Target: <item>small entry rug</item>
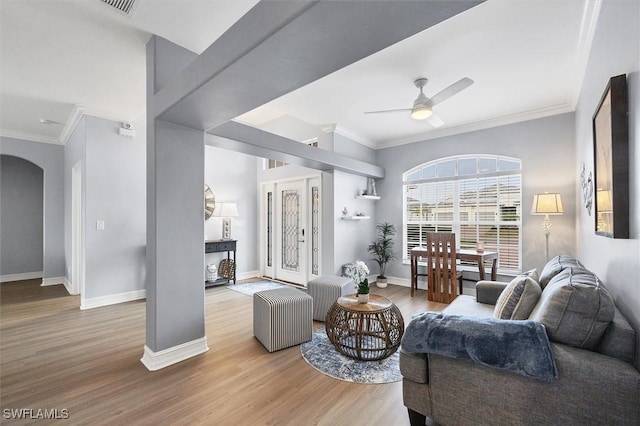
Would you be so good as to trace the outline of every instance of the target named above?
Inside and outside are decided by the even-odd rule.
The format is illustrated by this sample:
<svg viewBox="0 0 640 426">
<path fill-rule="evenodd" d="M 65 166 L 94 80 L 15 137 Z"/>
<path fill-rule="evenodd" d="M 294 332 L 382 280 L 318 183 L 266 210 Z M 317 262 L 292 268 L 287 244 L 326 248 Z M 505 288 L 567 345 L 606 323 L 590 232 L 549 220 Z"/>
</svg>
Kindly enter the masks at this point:
<svg viewBox="0 0 640 426">
<path fill-rule="evenodd" d="M 338 352 L 327 337 L 325 328 L 314 330 L 312 340 L 301 345 L 302 357 L 313 367 L 324 374 L 337 379 L 349 382 L 375 384 L 399 382 L 402 378 L 399 368 L 399 351 L 387 358 L 379 361 L 360 361 L 346 356 Z"/>
<path fill-rule="evenodd" d="M 246 295 L 252 296 L 256 292 L 260 291 L 273 289 L 278 288 L 285 287 L 286 285 L 271 281 L 265 280 L 255 282 L 240 284 L 233 285 L 233 284 L 227 286 L 228 289 L 239 292 Z"/>
</svg>

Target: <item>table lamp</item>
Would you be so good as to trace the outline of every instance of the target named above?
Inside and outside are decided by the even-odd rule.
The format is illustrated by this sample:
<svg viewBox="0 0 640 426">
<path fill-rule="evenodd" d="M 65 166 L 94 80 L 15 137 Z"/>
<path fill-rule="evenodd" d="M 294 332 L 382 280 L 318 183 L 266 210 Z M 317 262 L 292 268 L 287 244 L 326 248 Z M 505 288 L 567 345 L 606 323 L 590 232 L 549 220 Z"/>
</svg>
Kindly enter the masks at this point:
<svg viewBox="0 0 640 426">
<path fill-rule="evenodd" d="M 559 215 L 563 214 L 563 208 L 560 194 L 556 193 L 552 193 L 544 192 L 546 193 L 534 195 L 533 205 L 532 207 L 531 214 L 536 215 L 544 215 L 543 225 L 546 241 L 546 259 L 549 260 L 549 246 L 548 242 L 551 228 L 551 222 L 548 215 Z"/>
<path fill-rule="evenodd" d="M 239 215 L 236 203 L 225 202 L 223 203 L 218 203 L 214 211 L 213 216 L 219 217 L 223 217 L 222 228 L 222 240 L 231 240 L 231 217 L 238 217 Z"/>
</svg>

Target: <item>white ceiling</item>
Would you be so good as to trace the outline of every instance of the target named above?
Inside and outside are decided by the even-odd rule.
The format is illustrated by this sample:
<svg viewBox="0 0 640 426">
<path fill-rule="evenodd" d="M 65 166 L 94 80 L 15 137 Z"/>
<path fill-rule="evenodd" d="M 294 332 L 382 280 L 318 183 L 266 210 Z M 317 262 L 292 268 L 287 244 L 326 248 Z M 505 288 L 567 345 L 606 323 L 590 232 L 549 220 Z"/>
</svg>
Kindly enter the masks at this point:
<svg viewBox="0 0 640 426">
<path fill-rule="evenodd" d="M 575 108 L 600 1 L 580 0 L 490 0 L 453 18 L 239 117 L 239 121 L 267 128 L 272 121 L 294 120 L 322 128 L 333 124 L 342 133 L 373 147 L 382 147 L 570 111 Z M 254 5 L 257 1 L 221 0 L 140 0 L 132 18 L 118 13 L 96 0 L 1 0 L 0 5 L 0 50 L 1 54 L 0 135 L 51 143 L 63 143 L 83 113 L 121 121 L 132 121 L 145 111 L 145 45 L 151 34 L 156 34 L 199 54 Z M 410 107 L 418 92 L 412 82 L 419 77 L 429 78 L 424 94 L 431 96 L 464 76 L 476 81 L 472 86 L 433 108 L 446 124 L 437 130 L 424 121 L 413 121 L 406 112 L 364 116 L 364 111 Z M 61 124 L 41 124 L 40 118 Z"/>
</svg>

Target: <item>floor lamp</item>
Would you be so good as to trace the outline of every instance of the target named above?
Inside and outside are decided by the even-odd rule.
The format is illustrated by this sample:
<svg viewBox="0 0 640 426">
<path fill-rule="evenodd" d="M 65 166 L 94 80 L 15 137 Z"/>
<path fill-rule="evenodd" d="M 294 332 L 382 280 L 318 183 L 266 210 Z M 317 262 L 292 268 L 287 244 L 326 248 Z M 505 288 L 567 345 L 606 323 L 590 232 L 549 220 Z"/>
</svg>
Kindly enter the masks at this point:
<svg viewBox="0 0 640 426">
<path fill-rule="evenodd" d="M 560 194 L 556 193 L 552 193 L 544 192 L 546 193 L 534 195 L 533 205 L 532 207 L 531 214 L 536 215 L 544 215 L 543 225 L 546 241 L 546 259 L 549 260 L 549 237 L 551 229 L 551 220 L 549 219 L 549 215 L 563 215 L 563 208 Z"/>
<path fill-rule="evenodd" d="M 231 217 L 238 217 L 239 215 L 236 203 L 224 202 L 226 203 L 219 203 L 217 204 L 212 216 L 223 217 L 222 228 L 222 240 L 231 240 Z"/>
</svg>

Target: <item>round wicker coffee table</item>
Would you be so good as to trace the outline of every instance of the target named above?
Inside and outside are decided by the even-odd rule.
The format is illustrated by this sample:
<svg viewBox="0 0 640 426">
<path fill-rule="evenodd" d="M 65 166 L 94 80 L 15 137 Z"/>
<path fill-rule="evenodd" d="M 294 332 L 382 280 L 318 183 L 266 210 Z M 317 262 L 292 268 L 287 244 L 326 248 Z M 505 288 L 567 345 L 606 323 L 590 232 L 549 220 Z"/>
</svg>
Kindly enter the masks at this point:
<svg viewBox="0 0 640 426">
<path fill-rule="evenodd" d="M 340 298 L 332 305 L 327 314 L 325 325 L 328 338 L 340 353 L 355 359 L 370 361 L 383 359 L 393 354 L 399 348 L 404 330 L 404 322 L 400 310 L 388 299 L 380 295 L 370 294 L 369 302 L 365 304 L 358 303 L 356 295 L 348 295 Z"/>
</svg>

